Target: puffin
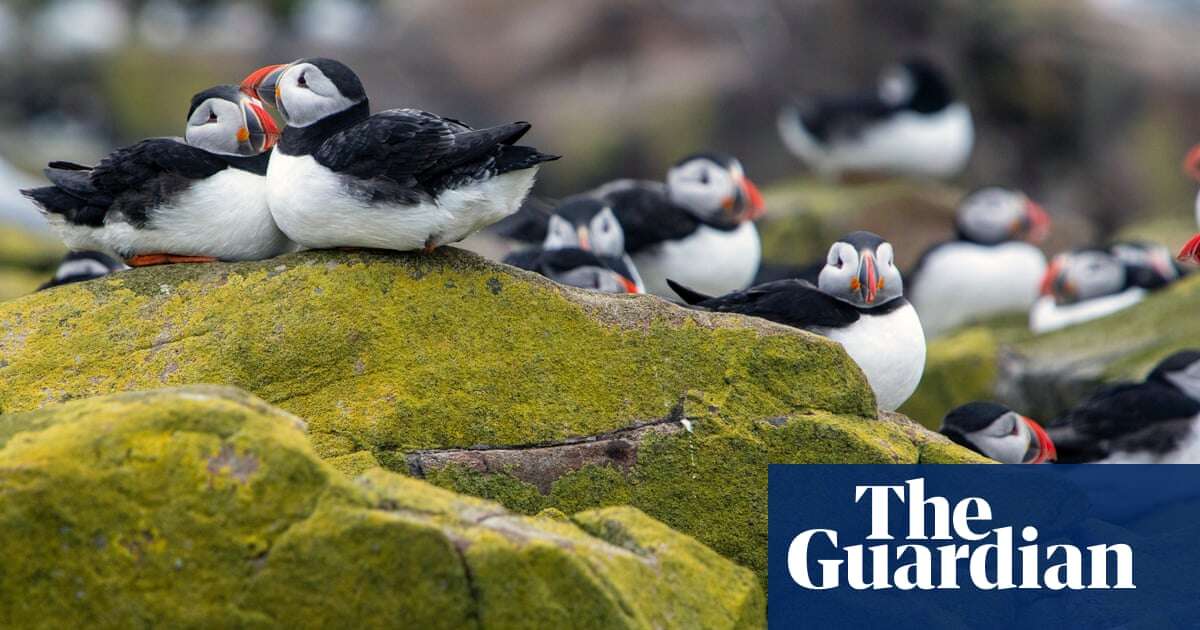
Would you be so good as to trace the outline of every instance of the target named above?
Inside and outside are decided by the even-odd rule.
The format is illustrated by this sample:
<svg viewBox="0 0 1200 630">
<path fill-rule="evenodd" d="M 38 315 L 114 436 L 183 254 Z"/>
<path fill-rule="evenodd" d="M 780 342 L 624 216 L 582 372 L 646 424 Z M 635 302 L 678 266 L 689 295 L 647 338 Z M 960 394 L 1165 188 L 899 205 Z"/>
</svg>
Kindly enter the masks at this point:
<svg viewBox="0 0 1200 630">
<path fill-rule="evenodd" d="M 965 324 L 1008 313 L 1029 311 L 1038 296 L 1040 282 L 1047 269 L 1046 255 L 1035 245 L 1047 236 L 1050 221 L 1046 212 L 1023 192 L 1001 187 L 986 187 L 968 194 L 957 207 L 955 220 L 956 236 L 952 239 L 936 244 L 925 251 L 909 274 L 908 296 L 919 315 L 926 334 L 935 337 Z"/>
<path fill-rule="evenodd" d="M 542 275 L 561 284 L 607 293 L 628 294 L 644 293 L 636 280 L 637 272 L 622 258 L 602 255 L 596 252 L 574 247 L 561 247 L 552 249 L 536 249 L 510 254 L 504 262 Z"/>
<path fill-rule="evenodd" d="M 1126 262 L 1116 256 L 1107 248 L 1084 248 L 1058 254 L 1052 260 L 1041 281 L 1040 296 L 1030 310 L 1030 330 L 1036 334 L 1045 333 L 1106 316 L 1139 303 L 1152 291 L 1166 286 L 1170 281 L 1153 263 L 1141 264 Z"/>
<path fill-rule="evenodd" d="M 1189 349 L 1176 352 L 1160 362 L 1142 383 L 1120 383 L 1103 388 L 1050 424 L 1046 430 L 1056 446 L 1060 463 L 1200 463 L 1200 437 L 1197 432 L 1200 415 L 1200 350 Z"/>
<path fill-rule="evenodd" d="M 503 261 L 528 270 L 539 271 L 539 266 L 545 262 L 557 259 L 556 265 L 566 259 L 550 255 L 543 260 L 543 255 L 556 250 L 575 249 L 593 253 L 596 259 L 634 285 L 637 293 L 644 293 L 644 285 L 633 261 L 626 252 L 624 231 L 612 208 L 605 200 L 587 195 L 577 195 L 563 200 L 548 218 L 545 229 L 546 233 L 540 246 L 510 254 Z"/>
<path fill-rule="evenodd" d="M 913 58 L 883 70 L 873 90 L 842 97 L 810 100 L 785 107 L 778 117 L 778 129 L 785 146 L 811 169 L 827 178 L 853 173 L 876 173 L 948 178 L 960 172 L 969 160 L 974 140 L 974 129 L 969 106 L 957 98 L 943 73 L 927 59 Z"/>
<path fill-rule="evenodd" d="M 354 247 L 428 251 L 459 240 L 516 212 L 532 187 L 539 164 L 559 158 L 516 143 L 531 129 L 530 123 L 516 122 L 477 130 L 460 121 L 415 109 L 392 109 L 371 114 L 367 95 L 357 75 L 347 66 L 333 59 L 313 57 L 257 69 L 244 79 L 241 89 L 278 109 L 286 124 L 267 171 L 267 191 L 272 214 L 284 233 L 305 248 Z"/>
<path fill-rule="evenodd" d="M 1183 165 L 1184 172 L 1195 181 L 1200 182 L 1200 143 L 1191 148 L 1185 157 Z M 1184 245 L 1178 255 L 1178 260 L 1196 263 L 1200 263 L 1200 234 L 1196 234 Z M 1200 225 L 1200 192 L 1198 192 L 1194 207 L 1195 219 Z"/>
<path fill-rule="evenodd" d="M 266 177 L 271 148 L 280 132 L 258 99 L 241 93 L 236 85 L 220 85 L 205 90 L 192 97 L 183 138 L 153 138 L 116 150 L 93 167 L 62 161 L 51 162 L 43 172 L 53 185 L 21 191 L 38 206 L 71 250 L 99 251 L 121 257 L 130 266 L 227 260 L 261 260 L 294 250 L 294 244 L 279 230 L 267 206 Z"/>
<path fill-rule="evenodd" d="M 708 310 L 755 316 L 822 335 L 840 343 L 862 370 L 875 395 L 878 406 L 887 411 L 895 410 L 909 398 L 919 384 L 924 370 L 926 351 L 925 337 L 916 311 L 904 297 L 902 276 L 895 264 L 893 246 L 875 233 L 857 230 L 832 245 L 816 286 L 801 279 L 785 279 L 712 298 L 671 280 L 669 284 L 687 304 Z"/>
<path fill-rule="evenodd" d="M 89 251 L 74 251 L 68 253 L 60 263 L 52 278 L 38 287 L 38 291 L 49 289 L 58 286 L 100 278 L 114 272 L 128 269 L 127 265 L 112 257 L 101 252 Z"/>
<path fill-rule="evenodd" d="M 995 402 L 975 401 L 960 406 L 950 411 L 943 419 L 939 432 L 958 444 L 1001 463 L 1010 464 L 1037 464 L 1051 462 L 1057 459 L 1056 447 L 1046 431 L 1039 423 Z"/>
</svg>

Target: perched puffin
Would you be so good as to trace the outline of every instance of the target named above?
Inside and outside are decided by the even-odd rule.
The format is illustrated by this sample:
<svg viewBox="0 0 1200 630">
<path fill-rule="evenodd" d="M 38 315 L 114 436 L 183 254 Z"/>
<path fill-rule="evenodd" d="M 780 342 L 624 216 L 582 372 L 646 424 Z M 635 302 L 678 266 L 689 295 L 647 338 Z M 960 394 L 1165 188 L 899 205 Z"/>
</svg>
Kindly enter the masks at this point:
<svg viewBox="0 0 1200 630">
<path fill-rule="evenodd" d="M 1030 330 L 1038 334 L 1056 330 L 1106 316 L 1134 305 L 1143 300 L 1150 291 L 1166 286 L 1169 282 L 1153 264 L 1135 264 L 1124 262 L 1107 249 L 1087 248 L 1055 255 L 1042 280 L 1039 297 L 1030 311 Z"/>
<path fill-rule="evenodd" d="M 1195 181 L 1200 182 L 1200 144 L 1198 144 L 1189 151 L 1184 160 L 1184 172 Z M 1200 263 L 1200 234 L 1195 234 L 1184 246 L 1178 255 L 1179 260 Z M 1194 205 L 1195 219 L 1200 225 L 1200 192 L 1198 192 Z"/>
<path fill-rule="evenodd" d="M 67 254 L 57 268 L 54 277 L 37 288 L 39 291 L 63 285 L 90 280 L 102 277 L 116 271 L 129 268 L 119 261 L 103 253 L 92 251 L 75 251 Z"/>
<path fill-rule="evenodd" d="M 505 259 L 506 263 L 528 270 L 536 272 L 561 284 L 608 293 L 629 293 L 634 294 L 643 292 L 636 279 L 636 271 L 622 258 L 603 255 L 576 247 L 563 247 L 551 249 L 534 249 L 512 254 Z"/>
<path fill-rule="evenodd" d="M 835 177 L 845 173 L 891 173 L 945 178 L 953 176 L 962 170 L 970 156 L 974 138 L 972 117 L 966 104 L 956 99 L 943 74 L 927 60 L 914 59 L 887 69 L 882 73 L 874 90 L 864 94 L 806 102 L 784 108 L 778 119 L 779 130 L 786 147 L 812 169 L 825 176 Z"/>
<path fill-rule="evenodd" d="M 1176 262 L 1170 251 L 1165 245 L 1146 241 L 1129 240 L 1115 242 L 1109 245 L 1108 250 L 1119 260 L 1128 266 L 1154 272 L 1142 280 L 1149 288 L 1156 288 L 1171 283 L 1187 274 L 1188 270 Z"/>
<path fill-rule="evenodd" d="M 287 122 L 267 172 L 269 202 L 275 219 L 288 236 L 307 248 L 326 248 L 344 246 L 400 250 L 431 249 L 457 241 L 517 211 L 532 186 L 539 163 L 558 158 L 515 143 L 532 127 L 524 121 L 478 130 L 458 121 L 413 109 L 394 109 L 371 114 L 368 99 L 359 78 L 345 64 L 326 58 L 304 58 L 288 64 L 268 66 L 251 73 L 242 83 L 242 89 L 276 107 Z"/>
<path fill-rule="evenodd" d="M 714 311 L 752 315 L 819 334 L 841 343 L 849 355 L 862 369 L 875 394 L 878 406 L 888 411 L 897 409 L 915 390 L 923 374 L 926 352 L 925 337 L 916 311 L 903 296 L 903 279 L 895 264 L 893 246 L 874 233 L 859 231 L 848 235 L 831 246 L 817 286 L 799 279 L 780 280 L 718 297 L 710 297 L 674 282 L 668 282 L 686 303 Z"/>
<path fill-rule="evenodd" d="M 1200 463 L 1200 441 L 1197 430 L 1200 419 L 1200 350 L 1184 350 L 1171 355 L 1156 366 L 1143 383 L 1116 384 L 1102 389 L 1046 428 L 1058 450 L 1059 461 L 1063 463 Z"/>
<path fill-rule="evenodd" d="M 1040 242 L 1048 233 L 1049 219 L 1044 210 L 1020 191 L 989 186 L 969 194 L 958 206 L 955 222 L 957 235 L 955 239 L 940 243 L 925 251 L 909 275 L 908 296 L 919 315 L 926 334 L 934 337 L 967 323 L 1006 313 L 1027 312 L 1037 299 L 1040 282 L 1047 268 L 1046 256 L 1033 243 Z"/>
<path fill-rule="evenodd" d="M 971 402 L 951 410 L 943 419 L 940 432 L 958 444 L 999 462 L 1009 464 L 1033 464 L 1049 462 L 1057 459 L 1056 447 L 1044 429 L 1036 422 L 1011 410 L 1007 407 L 993 402 Z"/>
<path fill-rule="evenodd" d="M 545 237 L 540 247 L 512 253 L 503 262 L 537 272 L 538 261 L 543 252 L 572 248 L 594 253 L 600 261 L 608 261 L 605 265 L 633 283 L 637 293 L 644 293 L 644 286 L 633 261 L 625 251 L 625 240 L 623 228 L 611 208 L 605 200 L 586 195 L 578 195 L 564 199 L 548 218 Z"/>
<path fill-rule="evenodd" d="M 241 93 L 236 86 L 224 85 L 207 89 L 192 97 L 184 138 L 152 138 L 111 153 L 93 168 L 68 162 L 52 162 L 44 172 L 53 185 L 21 191 L 41 208 L 50 223 L 72 250 L 96 250 L 116 254 L 132 266 L 179 262 L 209 262 L 215 260 L 254 260 L 268 258 L 294 249 L 294 244 L 278 229 L 267 206 L 266 173 L 272 145 L 279 132 L 259 100 Z"/>
</svg>

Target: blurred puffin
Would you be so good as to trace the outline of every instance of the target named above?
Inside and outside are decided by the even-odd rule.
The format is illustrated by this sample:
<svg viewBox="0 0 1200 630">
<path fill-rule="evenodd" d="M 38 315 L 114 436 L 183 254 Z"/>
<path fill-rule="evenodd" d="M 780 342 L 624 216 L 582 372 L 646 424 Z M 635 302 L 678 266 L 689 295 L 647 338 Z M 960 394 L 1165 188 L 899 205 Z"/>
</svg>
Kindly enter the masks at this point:
<svg viewBox="0 0 1200 630">
<path fill-rule="evenodd" d="M 909 398 L 919 383 L 924 369 L 926 350 L 924 333 L 915 310 L 903 296 L 903 279 L 895 264 L 893 246 L 874 233 L 860 231 L 851 233 L 831 246 L 817 286 L 799 279 L 780 280 L 718 297 L 709 297 L 672 281 L 667 281 L 686 303 L 713 311 L 752 315 L 819 334 L 842 344 L 848 354 L 861 368 L 873 390 L 880 408 L 893 411 Z"/>
<path fill-rule="evenodd" d="M 1200 143 L 1189 151 L 1184 160 L 1183 166 L 1185 173 L 1195 181 L 1200 182 Z M 1179 260 L 1196 263 L 1200 263 L 1200 234 L 1195 234 L 1184 246 L 1178 255 Z M 1194 205 L 1195 219 L 1200 225 L 1200 192 L 1198 192 Z"/>
<path fill-rule="evenodd" d="M 1124 261 L 1106 249 L 1086 248 L 1058 254 L 1054 257 L 1042 280 L 1039 297 L 1030 311 L 1030 329 L 1037 334 L 1048 332 L 1106 316 L 1134 305 L 1143 300 L 1150 291 L 1166 286 L 1171 281 L 1164 275 L 1166 270 L 1158 268 L 1152 262 L 1139 264 Z"/>
<path fill-rule="evenodd" d="M 236 86 L 222 85 L 197 93 L 191 101 L 184 138 L 152 138 L 111 153 L 93 168 L 68 162 L 52 162 L 44 172 L 53 185 L 21 191 L 43 210 L 49 222 L 71 249 L 108 251 L 126 259 L 129 266 L 221 260 L 258 260 L 294 250 L 294 244 L 279 230 L 268 209 L 265 176 L 272 146 L 279 131 L 258 100 L 241 93 Z"/>
<path fill-rule="evenodd" d="M 668 170 L 665 183 L 628 179 L 616 180 L 584 194 L 604 201 L 613 211 L 623 230 L 625 248 L 643 279 L 647 292 L 670 299 L 675 297 L 666 282 L 668 277 L 710 294 L 721 294 L 748 287 L 755 277 L 761 258 L 761 242 L 753 222 L 765 212 L 762 196 L 756 186 L 747 178 L 739 161 L 731 156 L 718 153 L 701 153 L 684 158 Z M 526 210 L 511 224 L 501 229 L 506 236 L 527 241 L 540 241 L 546 236 L 547 222 L 544 218 Z"/>
<path fill-rule="evenodd" d="M 541 265 L 553 260 L 559 266 L 566 258 L 543 255 L 556 250 L 575 249 L 593 253 L 598 261 L 632 283 L 636 290 L 629 292 L 644 293 L 644 286 L 633 261 L 625 251 L 625 239 L 623 230 L 611 207 L 602 199 L 584 195 L 578 195 L 563 200 L 548 218 L 545 237 L 540 247 L 512 253 L 503 260 L 507 263 L 529 270 L 539 271 Z M 576 259 L 583 258 L 575 254 Z"/>
<path fill-rule="evenodd" d="M 779 133 L 789 150 L 819 174 L 833 177 L 856 172 L 904 174 L 945 178 L 953 176 L 962 170 L 970 156 L 974 138 L 972 117 L 966 104 L 956 99 L 943 74 L 927 60 L 913 59 L 882 71 L 874 91 L 858 95 L 805 102 L 784 108 L 778 120 Z"/>
<path fill-rule="evenodd" d="M 1063 463 L 1200 463 L 1200 437 L 1197 432 L 1200 415 L 1200 350 L 1186 350 L 1175 353 L 1160 362 L 1142 383 L 1124 383 L 1103 388 L 1063 416 L 1046 429 L 1058 449 L 1059 461 Z"/>
<path fill-rule="evenodd" d="M 38 287 L 38 291 L 44 290 L 58 286 L 100 278 L 113 272 L 128 269 L 123 263 L 103 253 L 92 251 L 76 251 L 68 253 L 60 263 L 52 279 Z"/>
<path fill-rule="evenodd" d="M 287 122 L 267 173 L 270 207 L 281 229 L 302 246 L 313 248 L 348 246 L 398 250 L 431 249 L 457 241 L 517 211 L 531 187 L 539 164 L 558 158 L 515 143 L 532 128 L 528 123 L 519 122 L 476 130 L 458 121 L 413 109 L 394 109 L 371 114 L 367 96 L 357 75 L 344 64 L 327 58 L 304 58 L 288 64 L 267 66 L 252 73 L 242 82 L 242 89 L 276 107 Z"/>
<path fill-rule="evenodd" d="M 1040 282 L 1047 269 L 1046 256 L 1033 243 L 1040 242 L 1046 236 L 1050 221 L 1044 210 L 1020 191 L 988 186 L 969 194 L 959 205 L 956 214 L 956 238 L 934 245 L 923 253 L 909 276 L 908 296 L 919 315 L 926 334 L 933 337 L 970 322 L 1010 312 L 1027 312 L 1037 299 Z"/>
<path fill-rule="evenodd" d="M 960 406 L 950 411 L 943 419 L 940 432 L 956 443 L 1001 463 L 1012 464 L 1034 464 L 1057 460 L 1056 447 L 1046 431 L 1036 422 L 1011 410 L 1006 406 L 991 402 L 980 402 L 976 401 Z"/>
<path fill-rule="evenodd" d="M 549 249 L 536 249 L 515 253 L 506 258 L 505 262 L 524 269 L 536 272 L 561 284 L 608 293 L 626 293 L 635 294 L 643 292 L 636 280 L 636 271 L 621 258 L 601 255 L 595 252 L 573 247 Z"/>
</svg>

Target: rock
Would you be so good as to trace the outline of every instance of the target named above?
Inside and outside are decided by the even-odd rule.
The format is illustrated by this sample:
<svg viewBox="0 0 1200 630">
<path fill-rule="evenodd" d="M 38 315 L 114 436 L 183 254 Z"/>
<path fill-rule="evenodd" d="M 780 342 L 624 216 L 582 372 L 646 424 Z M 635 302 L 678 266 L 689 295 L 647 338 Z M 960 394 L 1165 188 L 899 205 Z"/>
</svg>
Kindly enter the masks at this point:
<svg viewBox="0 0 1200 630">
<path fill-rule="evenodd" d="M 230 387 L 195 386 L 93 398 L 0 417 L 0 518 L 8 552 L 0 578 L 0 623 L 7 627 L 58 626 L 392 627 L 398 622 L 421 628 L 505 627 L 638 628 L 671 627 L 754 628 L 765 624 L 765 601 L 754 574 L 631 507 L 608 507 L 555 518 L 520 517 L 492 502 L 460 495 L 377 468 L 352 481 L 319 459 L 305 438 L 302 420 Z"/>
<path fill-rule="evenodd" d="M 0 304 L 0 410 L 24 411 L 65 400 L 122 391 L 194 383 L 233 384 L 307 420 L 315 451 L 343 471 L 358 472 L 373 465 L 426 478 L 445 487 L 498 500 L 529 515 L 551 506 L 569 512 L 605 505 L 630 504 L 766 576 L 766 467 L 769 462 L 866 462 L 979 461 L 978 457 L 910 426 L 878 421 L 870 388 L 840 346 L 822 338 L 754 318 L 688 311 L 651 296 L 609 296 L 561 287 L 536 276 L 449 247 L 432 254 L 307 252 L 254 263 L 186 265 L 133 270 Z"/>
</svg>

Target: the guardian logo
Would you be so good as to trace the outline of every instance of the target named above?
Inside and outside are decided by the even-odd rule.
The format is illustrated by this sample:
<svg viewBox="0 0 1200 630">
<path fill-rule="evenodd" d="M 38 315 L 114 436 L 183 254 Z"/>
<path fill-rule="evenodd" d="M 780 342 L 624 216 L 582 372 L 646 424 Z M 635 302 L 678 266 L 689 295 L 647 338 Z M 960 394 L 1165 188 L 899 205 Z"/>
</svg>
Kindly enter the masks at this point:
<svg viewBox="0 0 1200 630">
<path fill-rule="evenodd" d="M 983 590 L 1028 589 L 1133 589 L 1133 549 L 1127 544 L 1094 544 L 1083 548 L 1067 544 L 1038 544 L 1038 528 L 1024 525 L 1018 534 L 1023 545 L 1017 546 L 1013 526 L 988 528 L 993 515 L 990 504 L 981 497 L 968 497 L 952 505 L 946 497 L 926 497 L 924 478 L 916 478 L 899 485 L 855 485 L 854 502 L 870 506 L 870 541 L 896 541 L 889 525 L 889 509 L 907 507 L 907 530 L 902 538 L 907 544 L 888 542 L 867 546 L 859 544 L 839 547 L 838 531 L 831 529 L 809 529 L 792 538 L 787 551 L 787 570 L 793 582 L 806 589 L 823 590 L 839 588 L 844 583 L 854 590 L 935 590 L 963 588 L 961 583 Z"/>
</svg>

